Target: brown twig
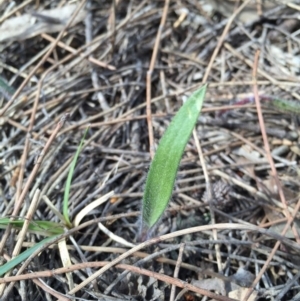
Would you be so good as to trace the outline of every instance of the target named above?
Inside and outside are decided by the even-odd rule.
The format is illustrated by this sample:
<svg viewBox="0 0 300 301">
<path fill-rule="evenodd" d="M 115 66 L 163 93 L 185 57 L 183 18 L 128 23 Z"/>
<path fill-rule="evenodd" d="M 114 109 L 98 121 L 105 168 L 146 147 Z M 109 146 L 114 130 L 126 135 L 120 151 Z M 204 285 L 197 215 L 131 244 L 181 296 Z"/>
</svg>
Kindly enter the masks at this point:
<svg viewBox="0 0 300 301">
<path fill-rule="evenodd" d="M 40 279 L 33 279 L 33 282 L 43 290 L 56 298 L 60 301 L 71 301 L 71 298 L 68 298 L 64 296 L 47 285 Z"/>
<path fill-rule="evenodd" d="M 220 50 L 225 38 L 228 33 L 232 23 L 236 17 L 251 0 L 247 0 L 235 11 L 229 19 L 220 38 L 216 47 L 215 48 L 202 80 L 203 84 L 207 82 L 208 78 L 214 62 Z M 211 205 L 213 198 L 213 194 L 211 185 L 207 171 L 206 164 L 204 159 L 202 150 L 198 139 L 196 130 L 194 128 L 193 133 L 194 139 L 196 142 L 197 149 L 199 154 L 200 160 L 205 178 L 206 184 L 206 189 L 208 193 Z M 221 259 L 220 252 L 220 245 L 215 245 L 217 256 L 218 268 L 220 272 L 222 269 Z M 212 223 L 215 223 L 215 218 L 213 210 L 210 204 L 210 212 L 212 220 Z M 214 231 L 214 239 L 217 240 L 217 233 L 218 232 Z"/>
<path fill-rule="evenodd" d="M 115 66 L 108 64 L 104 62 L 100 61 L 92 56 L 90 56 L 86 57 L 83 53 L 79 53 L 79 56 L 86 59 L 92 63 L 100 67 L 106 68 L 110 70 L 116 70 Z M 60 48 L 64 49 L 73 54 L 77 54 L 77 50 L 67 45 L 61 41 L 58 41 L 57 46 L 62 47 Z M 41 34 L 41 35 L 44 39 L 49 41 L 53 43 L 55 40 L 54 38 L 49 35 L 45 33 Z"/>
<path fill-rule="evenodd" d="M 8 18 L 16 13 L 27 5 L 34 0 L 25 0 L 27 1 L 22 1 L 19 5 L 10 11 L 3 15 L 0 19 L 0 24 L 2 23 Z"/>
<path fill-rule="evenodd" d="M 265 151 L 267 159 L 270 165 L 273 176 L 275 180 L 278 191 L 280 198 L 281 201 L 285 209 L 284 211 L 288 219 L 289 220 L 293 219 L 290 213 L 287 209 L 287 204 L 283 190 L 277 172 L 271 152 L 266 131 L 264 120 L 262 113 L 261 106 L 259 99 L 259 97 L 258 88 L 256 83 L 254 83 L 254 90 L 255 101 L 257 109 L 257 113 L 264 143 Z M 258 64 L 260 51 L 258 50 L 256 53 L 254 64 L 253 73 L 254 82 L 256 81 L 257 75 Z M 299 244 L 299 237 L 296 229 L 294 228 L 293 230 L 295 237 Z"/>
<path fill-rule="evenodd" d="M 257 72 L 260 52 L 259 49 L 256 53 L 253 67 L 254 91 L 255 100 L 257 109 L 257 113 L 264 143 L 265 150 L 267 159 L 271 167 L 272 173 L 275 179 L 280 198 L 283 205 L 285 209 L 284 212 L 288 219 L 287 223 L 284 229 L 281 234 L 284 236 L 287 231 L 292 224 L 294 218 L 300 207 L 300 198 L 292 216 L 287 208 L 287 204 L 285 198 L 280 181 L 279 180 L 272 156 L 266 132 L 265 125 L 262 113 L 261 106 L 259 99 L 258 89 L 257 85 L 255 81 L 257 77 Z M 246 296 L 244 297 L 243 301 L 247 301 L 250 296 L 256 285 L 260 280 L 263 274 L 266 270 L 275 253 L 279 247 L 281 242 L 277 241 L 265 264 L 261 269 L 259 273 L 253 283 L 251 287 L 247 292 Z M 299 244 L 299 239 L 298 234 L 296 229 L 292 229 L 294 230 L 294 234 L 297 240 Z"/>
<path fill-rule="evenodd" d="M 194 128 L 193 133 L 193 135 L 197 149 L 203 172 L 205 179 L 206 186 L 206 190 L 208 194 L 210 212 L 211 216 L 212 224 L 216 224 L 214 212 L 212 207 L 213 199 L 214 198 L 212 188 L 209 177 L 203 153 L 197 134 L 196 130 Z M 217 243 L 215 246 L 217 257 L 217 261 L 219 273 L 222 269 L 221 258 L 220 251 L 220 247 Z M 216 230 L 213 230 L 214 238 L 216 240 L 218 239 Z"/>
<path fill-rule="evenodd" d="M 159 280 L 181 288 L 186 288 L 192 291 L 205 296 L 221 301 L 238 301 L 238 300 L 218 295 L 206 290 L 197 287 L 182 280 L 159 273 L 154 272 L 138 267 L 131 265 L 123 264 L 119 264 L 115 267 L 122 269 L 131 271 L 138 274 L 144 275 L 155 278 Z M 108 262 L 88 262 L 74 265 L 64 268 L 54 270 L 50 270 L 41 272 L 35 272 L 28 274 L 17 276 L 10 277 L 3 280 L 7 283 L 11 281 L 16 281 L 40 278 L 51 277 L 61 274 L 89 267 L 102 267 L 108 264 Z M 61 300 L 66 300 L 65 298 Z"/>
<path fill-rule="evenodd" d="M 125 264 L 119 264 L 115 266 L 118 268 L 131 271 L 135 273 L 155 278 L 161 281 L 166 282 L 175 286 L 188 289 L 193 292 L 221 301 L 238 301 L 235 299 L 225 297 L 212 293 L 211 292 L 197 287 L 189 283 L 182 280 L 158 273 L 157 273 L 131 265 Z M 78 270 L 83 268 L 92 267 L 98 267 L 105 266 L 109 262 L 87 262 L 84 263 L 73 265 L 66 268 L 62 268 L 51 271 L 46 271 L 33 273 L 24 275 L 9 277 L 9 279 L 5 279 L 5 282 L 15 281 L 19 281 L 23 279 L 33 279 L 45 277 L 50 277 L 72 271 Z"/>
<path fill-rule="evenodd" d="M 215 48 L 208 65 L 206 69 L 206 71 L 203 77 L 202 83 L 206 83 L 208 79 L 209 74 L 212 68 L 214 62 L 225 39 L 226 35 L 227 35 L 232 24 L 234 20 L 241 11 L 248 5 L 251 0 L 246 0 L 237 8 L 228 20 L 228 21 L 220 38 L 216 47 Z"/>
<path fill-rule="evenodd" d="M 291 92 L 289 88 L 285 87 L 285 83 L 281 83 L 281 82 L 277 80 L 273 77 L 267 72 L 259 68 L 257 69 L 257 73 L 261 75 L 267 79 L 273 84 L 279 87 L 283 90 L 289 93 L 295 98 L 299 100 L 300 100 L 300 96 L 299 93 L 297 93 L 292 91 Z M 234 54 L 237 57 L 244 62 L 250 67 L 252 68 L 253 64 L 253 62 L 249 59 L 245 58 L 242 54 L 237 51 L 228 43 L 224 43 L 224 47 Z"/>
<path fill-rule="evenodd" d="M 154 47 L 147 75 L 146 88 L 147 86 L 146 93 L 146 103 L 147 123 L 148 127 L 149 143 L 149 150 L 151 158 L 153 158 L 154 154 L 154 143 L 153 130 L 152 121 L 151 100 L 151 90 L 152 74 L 154 69 L 158 51 L 159 50 L 159 46 L 162 33 L 167 17 L 169 6 L 169 4 L 170 0 L 165 0 L 165 4 L 164 7 L 160 24 L 158 29 Z"/>
<path fill-rule="evenodd" d="M 34 180 L 40 166 L 49 148 L 56 136 L 59 131 L 63 126 L 65 122 L 68 115 L 67 114 L 62 117 L 60 122 L 57 125 L 55 129 L 50 137 L 47 142 L 39 156 L 35 165 L 24 187 L 20 196 L 16 201 L 14 209 L 12 215 L 12 221 L 14 218 L 18 213 L 24 200 L 27 193 L 33 181 Z M 9 227 L 9 224 L 1 240 L 0 247 L 1 252 L 2 252 L 11 229 L 11 224 Z"/>
<path fill-rule="evenodd" d="M 15 246 L 12 254 L 12 258 L 15 258 L 20 253 L 24 239 L 27 234 L 27 230 L 35 212 L 40 192 L 41 191 L 37 190 L 34 196 L 29 208 L 26 216 L 24 222 L 23 226 L 19 234 L 19 237 Z M 1 296 L 5 288 L 5 284 L 1 284 L 0 287 L 0 294 Z M 11 271 L 10 271 L 6 273 L 4 277 L 8 277 L 10 275 Z"/>
<path fill-rule="evenodd" d="M 271 252 L 268 257 L 265 263 L 261 269 L 253 282 L 251 286 L 248 290 L 243 300 L 243 301 L 247 301 L 251 295 L 251 294 L 255 288 L 255 287 L 262 277 L 269 265 L 271 261 L 279 247 L 281 243 L 281 241 L 277 241 Z M 284 236 L 292 224 L 293 221 L 300 208 L 300 198 L 294 210 L 294 212 L 292 218 L 288 220 L 284 228 L 281 233 L 282 236 Z"/>
<path fill-rule="evenodd" d="M 174 279 L 178 278 L 179 270 L 180 270 L 180 266 L 182 262 L 182 258 L 185 245 L 186 244 L 182 243 L 179 250 L 179 253 L 176 264 L 173 276 Z M 174 301 L 175 297 L 176 286 L 173 283 L 171 290 L 170 297 L 170 301 Z"/>
<path fill-rule="evenodd" d="M 137 251 L 142 249 L 150 245 L 155 244 L 168 239 L 187 234 L 195 233 L 200 231 L 216 229 L 224 229 L 231 230 L 229 229 L 249 230 L 253 230 L 258 231 L 261 233 L 266 233 L 270 234 L 274 237 L 284 239 L 285 243 L 292 245 L 298 249 L 300 249 L 300 245 L 289 240 L 287 240 L 283 237 L 265 229 L 262 229 L 258 227 L 253 225 L 231 224 L 220 224 L 201 226 L 196 227 L 178 231 L 155 238 L 146 241 L 129 250 L 112 261 L 101 269 L 96 272 L 90 277 L 76 286 L 73 290 L 68 293 L 73 294 L 77 292 L 85 286 L 121 261 L 131 255 Z M 75 231 L 75 229 L 71 229 L 69 232 Z M 82 225 L 77 228 L 80 228 L 84 225 Z M 64 237 L 67 234 L 63 234 Z M 48 244 L 54 244 L 52 242 Z M 61 239 L 60 237 L 56 240 Z"/>
</svg>

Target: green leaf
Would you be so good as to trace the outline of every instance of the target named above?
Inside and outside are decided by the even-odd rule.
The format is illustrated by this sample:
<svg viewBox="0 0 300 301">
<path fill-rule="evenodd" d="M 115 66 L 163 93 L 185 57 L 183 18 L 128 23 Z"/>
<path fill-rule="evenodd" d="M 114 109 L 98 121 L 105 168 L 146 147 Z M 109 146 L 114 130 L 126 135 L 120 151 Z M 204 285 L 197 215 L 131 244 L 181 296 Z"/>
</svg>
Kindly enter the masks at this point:
<svg viewBox="0 0 300 301">
<path fill-rule="evenodd" d="M 62 224 L 54 223 L 56 222 L 47 221 L 43 221 L 37 220 L 39 221 L 30 221 L 28 228 L 29 231 L 34 232 L 38 234 L 50 236 L 49 235 L 61 234 L 64 233 L 64 228 Z M 1 228 L 5 229 L 9 223 L 10 224 L 15 228 L 18 229 L 22 229 L 24 222 L 24 220 L 14 220 L 12 221 L 8 218 L 0 218 L 0 228 Z"/>
<path fill-rule="evenodd" d="M 87 128 L 82 139 L 81 140 L 79 147 L 77 149 L 76 153 L 72 162 L 70 168 L 67 179 L 64 193 L 63 208 L 63 213 L 66 223 L 68 227 L 72 227 L 72 223 L 70 222 L 69 213 L 69 196 L 72 179 L 77 160 L 83 145 L 85 137 L 89 128 Z"/>
<path fill-rule="evenodd" d="M 191 95 L 187 101 L 182 106 L 175 116 L 161 139 L 155 155 L 152 162 L 148 173 L 142 204 L 142 239 L 145 239 L 144 235 L 148 236 L 149 230 L 155 226 L 164 212 L 167 206 L 172 193 L 177 172 L 183 152 L 198 118 L 203 103 L 206 90 L 206 85 L 205 85 Z"/>
<path fill-rule="evenodd" d="M 3 95 L 6 99 L 10 99 L 13 94 L 15 93 L 15 89 L 8 84 L 4 78 L 0 76 L 0 93 L 3 94 Z"/>
<path fill-rule="evenodd" d="M 11 260 L 4 264 L 0 267 L 0 277 L 2 276 L 17 265 L 21 263 L 21 262 L 25 260 L 46 243 L 51 241 L 52 240 L 58 236 L 51 236 L 53 237 L 49 237 L 41 241 L 32 247 L 28 249 Z"/>
<path fill-rule="evenodd" d="M 298 100 L 289 100 L 277 99 L 273 99 L 275 100 L 271 100 L 271 102 L 275 107 L 284 112 L 299 114 L 300 112 L 300 104 Z"/>
</svg>

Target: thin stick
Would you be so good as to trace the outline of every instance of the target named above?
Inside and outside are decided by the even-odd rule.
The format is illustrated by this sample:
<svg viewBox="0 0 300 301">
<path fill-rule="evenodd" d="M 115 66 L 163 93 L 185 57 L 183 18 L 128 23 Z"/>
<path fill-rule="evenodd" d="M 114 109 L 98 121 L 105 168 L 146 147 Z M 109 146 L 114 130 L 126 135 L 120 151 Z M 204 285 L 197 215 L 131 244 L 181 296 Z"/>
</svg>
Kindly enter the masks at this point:
<svg viewBox="0 0 300 301">
<path fill-rule="evenodd" d="M 255 287 L 262 277 L 269 265 L 271 261 L 279 247 L 281 243 L 280 241 L 277 241 L 269 256 L 264 265 L 261 269 L 259 273 L 256 277 L 251 286 L 248 290 L 243 300 L 243 301 L 247 301 L 250 296 L 252 293 Z M 288 221 L 285 227 L 281 233 L 282 236 L 283 234 L 283 237 L 290 227 L 292 223 L 300 208 L 300 198 L 296 206 L 293 214 L 293 218 L 288 220 Z"/>
<path fill-rule="evenodd" d="M 60 41 L 57 44 L 57 46 L 62 47 L 60 48 L 64 49 L 73 54 L 77 54 L 81 57 L 85 58 L 86 59 L 92 63 L 100 67 L 106 68 L 110 70 L 116 70 L 115 66 L 108 64 L 97 59 L 91 56 L 86 57 L 83 53 L 77 53 L 77 50 L 66 44 Z M 45 33 L 41 34 L 41 37 L 51 42 L 54 42 L 55 40 L 53 37 Z"/>
<path fill-rule="evenodd" d="M 258 65 L 260 50 L 257 50 L 254 63 L 253 70 L 254 87 L 253 87 L 259 122 L 261 129 L 265 149 L 267 158 L 271 167 L 272 172 L 275 179 L 276 183 L 282 203 L 285 209 L 284 211 L 288 218 L 287 223 L 281 234 L 283 237 L 287 231 L 290 227 L 300 207 L 300 198 L 295 208 L 292 217 L 288 209 L 287 211 L 287 206 L 285 198 L 277 173 L 271 153 L 266 133 L 265 126 L 258 94 L 258 90 L 256 82 Z M 277 241 L 264 265 L 256 277 L 251 286 L 248 290 L 243 300 L 243 301 L 247 301 L 253 291 L 255 287 L 262 277 L 279 247 L 281 243 L 280 241 Z M 294 235 L 297 239 L 298 234 Z"/>
<path fill-rule="evenodd" d="M 0 19 L 0 23 L 2 23 L 8 18 L 16 13 L 31 2 L 34 0 L 28 0 L 26 1 L 22 1 L 21 4 L 16 7 L 6 14 L 1 17 Z"/>
<path fill-rule="evenodd" d="M 233 21 L 236 17 L 251 0 L 247 0 L 236 10 L 234 12 L 229 19 L 219 40 L 208 65 L 202 81 L 203 84 L 207 82 L 209 74 L 212 68 L 214 62 L 228 33 Z M 206 189 L 208 193 L 210 202 L 210 206 L 209 206 L 213 225 L 215 222 L 215 218 L 213 209 L 211 205 L 213 198 L 213 194 L 212 189 L 207 171 L 206 164 L 203 156 L 203 152 L 199 143 L 196 130 L 194 128 L 193 132 L 194 140 L 195 140 L 198 152 L 206 182 Z M 218 269 L 220 272 L 222 269 L 222 267 L 220 251 L 220 247 L 217 243 L 215 246 L 216 250 Z M 214 229 L 214 240 L 218 240 L 217 233 Z"/>
<path fill-rule="evenodd" d="M 67 114 L 62 117 L 60 122 L 57 125 L 55 129 L 45 145 L 43 150 L 40 154 L 36 163 L 32 171 L 18 200 L 16 200 L 15 206 L 13 211 L 11 220 L 14 220 L 14 215 L 15 217 L 18 213 L 24 200 L 27 193 L 31 185 L 46 154 L 49 148 L 60 129 L 62 128 L 65 122 L 68 115 Z M 7 227 L 5 232 L 1 240 L 0 247 L 0 252 L 2 252 L 11 229 L 11 225 L 10 223 Z"/>
<path fill-rule="evenodd" d="M 20 252 L 25 237 L 27 233 L 27 231 L 35 211 L 39 198 L 40 194 L 40 190 L 38 188 L 35 193 L 32 201 L 28 209 L 28 211 L 22 228 L 19 234 L 19 237 L 15 246 L 12 254 L 12 258 L 16 257 Z M 1 286 L 0 284 L 0 295 L 2 295 L 2 294 L 5 289 L 6 285 L 2 284 Z M 6 273 L 4 277 L 8 277 L 11 273 L 11 270 Z"/>
<path fill-rule="evenodd" d="M 281 89 L 292 95 L 295 98 L 299 100 L 300 100 L 300 96 L 299 93 L 294 92 L 289 89 L 289 87 L 286 87 L 287 84 L 288 83 L 279 81 L 274 78 L 267 72 L 259 68 L 257 69 L 257 73 L 258 73 L 267 79 L 273 84 L 277 86 Z M 226 43 L 224 43 L 224 47 L 237 57 L 242 61 L 247 64 L 251 69 L 253 65 L 253 62 L 249 59 L 245 58 L 242 54 L 233 48 L 230 44 Z"/>
<path fill-rule="evenodd" d="M 262 229 L 254 225 L 250 225 L 236 224 L 227 223 L 225 224 L 220 224 L 200 226 L 177 231 L 172 233 L 168 234 L 148 240 L 136 246 L 124 253 L 102 268 L 96 272 L 90 277 L 85 280 L 76 286 L 69 294 L 73 294 L 77 292 L 85 286 L 124 259 L 136 252 L 144 248 L 153 244 L 157 244 L 164 240 L 171 239 L 175 237 L 198 232 L 215 229 L 238 230 L 251 230 L 257 231 L 262 234 L 267 234 L 271 235 L 274 239 L 281 239 L 284 243 L 294 247 L 298 250 L 300 249 L 300 245 L 278 234 L 266 229 Z M 51 242 L 45 244 L 44 248 L 52 244 L 61 239 L 67 235 L 67 233 L 64 233 Z M 77 230 L 75 228 L 68 231 L 69 235 Z M 79 226 L 76 228 L 80 229 L 86 225 L 83 224 Z M 42 252 L 39 250 L 34 253 Z M 35 256 L 35 254 L 32 254 L 31 257 Z"/>
<path fill-rule="evenodd" d="M 263 235 L 267 235 L 293 248 L 298 251 L 300 251 L 300 245 L 294 242 L 287 238 L 267 229 L 263 229 L 257 226 L 249 224 L 246 225 L 242 224 L 238 224 L 227 223 L 223 224 L 209 225 L 195 227 L 182 230 L 178 231 L 148 240 L 133 248 L 124 253 L 95 273 L 90 277 L 74 288 L 74 290 L 69 292 L 69 294 L 73 294 L 95 279 L 109 269 L 114 266 L 121 261 L 126 258 L 138 251 L 150 245 L 157 244 L 162 241 L 189 234 L 215 229 L 224 230 L 235 230 L 256 231 Z M 54 238 L 50 242 L 46 243 L 33 253 L 24 263 L 20 268 L 17 273 L 18 276 L 23 272 L 34 257 L 47 248 L 52 245 L 74 233 L 96 223 L 123 217 L 125 216 L 137 216 L 138 212 L 131 212 L 126 214 L 120 214 L 112 216 L 106 217 L 102 217 L 89 221 L 78 226 Z M 13 287 L 14 283 L 12 281 L 8 287 Z"/>
<path fill-rule="evenodd" d="M 175 279 L 178 278 L 179 270 L 180 270 L 180 266 L 182 262 L 182 258 L 185 245 L 183 242 L 180 246 L 179 253 L 175 268 L 173 276 Z M 170 300 L 170 301 L 174 301 L 175 297 L 176 286 L 173 284 L 171 289 Z"/>
<path fill-rule="evenodd" d="M 189 290 L 208 297 L 212 298 L 216 300 L 225 301 L 238 301 L 238 300 L 225 297 L 212 293 L 211 292 L 197 287 L 193 285 L 179 279 L 175 278 L 159 273 L 151 271 L 138 267 L 131 265 L 123 264 L 119 264 L 115 267 L 122 269 L 131 271 L 138 274 L 144 275 L 155 278 L 159 280 L 176 286 L 182 288 L 186 288 Z M 87 267 L 100 267 L 104 266 L 109 263 L 104 261 L 100 262 L 88 262 L 79 264 L 75 264 L 66 268 L 60 268 L 55 270 L 51 270 L 39 272 L 35 272 L 28 274 L 17 276 L 9 277 L 8 279 L 2 278 L 0 280 L 5 282 L 16 281 L 26 279 L 26 280 L 31 279 L 50 277 L 68 272 L 86 268 Z"/>
<path fill-rule="evenodd" d="M 167 16 L 169 5 L 170 0 L 165 0 L 165 3 L 161 20 L 160 25 L 158 29 L 154 47 L 150 63 L 149 70 L 147 71 L 146 90 L 146 105 L 147 123 L 148 127 L 149 143 L 149 150 L 151 158 L 153 158 L 154 154 L 154 141 L 153 132 L 152 121 L 151 100 L 151 86 L 152 72 L 153 72 L 156 60 L 160 42 L 162 31 L 164 27 Z"/>
<path fill-rule="evenodd" d="M 257 50 L 255 57 L 253 72 L 254 85 L 253 90 L 254 88 L 254 93 L 255 101 L 257 109 L 257 113 L 264 143 L 265 153 L 267 159 L 270 165 L 273 176 L 277 187 L 281 202 L 282 202 L 284 209 L 283 213 L 284 212 L 289 221 L 293 218 L 292 217 L 288 209 L 288 207 L 282 187 L 277 173 L 269 144 L 264 121 L 262 113 L 261 106 L 259 99 L 258 88 L 256 82 L 257 75 L 258 63 L 260 52 L 260 50 Z M 297 231 L 293 226 L 293 232 L 298 243 L 300 242 L 300 239 Z"/>
<path fill-rule="evenodd" d="M 32 201 L 30 205 L 22 228 L 19 234 L 19 237 L 15 246 L 12 254 L 12 258 L 16 257 L 20 252 L 25 237 L 27 233 L 27 231 L 33 216 L 39 199 L 40 191 L 38 188 L 35 193 Z M 1 296 L 4 290 L 5 290 L 6 284 L 1 284 L 0 287 L 0 294 Z M 4 277 L 8 277 L 11 273 L 11 270 L 6 273 Z"/>
<path fill-rule="evenodd" d="M 207 80 L 213 64 L 225 39 L 225 38 L 228 33 L 232 23 L 236 17 L 248 4 L 251 0 L 245 0 L 242 5 L 238 7 L 231 16 L 228 20 L 228 21 L 221 36 L 213 53 L 209 63 L 206 69 L 205 75 L 204 76 L 202 82 L 203 83 L 207 82 Z"/>
<path fill-rule="evenodd" d="M 114 220 L 112 219 L 118 218 L 117 216 L 111 216 L 109 217 L 99 218 L 95 220 L 87 222 L 66 232 L 66 233 L 54 238 L 53 239 L 50 243 L 46 243 L 46 244 L 42 246 L 28 258 L 27 259 L 19 269 L 16 275 L 21 275 L 33 259 L 34 257 L 38 256 L 39 253 L 46 249 L 53 244 L 54 244 L 61 240 L 78 231 L 79 230 L 92 225 L 96 222 L 101 222 L 109 220 Z M 8 295 L 11 290 L 14 286 L 15 282 L 11 282 L 7 288 L 5 292 Z M 135 213 L 131 213 L 133 212 L 125 214 L 125 215 L 130 216 L 136 216 L 139 214 Z M 119 217 L 119 218 L 123 217 L 124 217 L 124 213 L 119 215 Z M 4 301 L 6 299 L 2 296 Z"/>
<path fill-rule="evenodd" d="M 111 31 L 111 43 L 112 47 L 111 52 L 112 57 L 113 57 L 115 48 L 116 27 L 116 7 L 118 4 L 119 0 L 114 0 L 112 1 L 111 12 L 108 21 L 108 31 Z"/>
<path fill-rule="evenodd" d="M 208 173 L 202 149 L 198 139 L 196 130 L 194 128 L 193 133 L 193 135 L 201 164 L 206 184 L 206 188 L 209 198 L 208 196 L 209 202 L 209 207 L 211 216 L 212 224 L 215 224 L 215 218 L 214 211 L 212 207 L 213 197 L 213 193 Z M 220 273 L 222 270 L 222 262 L 220 252 L 220 247 L 218 244 L 215 245 L 218 269 Z M 217 234 L 217 230 L 213 230 L 213 236 L 215 240 L 218 240 Z"/>
<path fill-rule="evenodd" d="M 33 279 L 33 282 L 42 289 L 46 292 L 50 294 L 56 298 L 57 298 L 58 301 L 71 301 L 71 299 L 66 297 L 47 285 L 40 279 Z"/>
<path fill-rule="evenodd" d="M 27 215 L 26 215 L 23 226 L 19 234 L 19 237 L 17 242 L 14 248 L 12 255 L 12 257 L 15 257 L 19 254 L 23 244 L 25 236 L 27 233 L 28 228 L 35 212 L 36 208 L 39 198 L 40 194 L 40 190 L 38 189 L 37 189 L 32 200 L 28 209 Z"/>
</svg>

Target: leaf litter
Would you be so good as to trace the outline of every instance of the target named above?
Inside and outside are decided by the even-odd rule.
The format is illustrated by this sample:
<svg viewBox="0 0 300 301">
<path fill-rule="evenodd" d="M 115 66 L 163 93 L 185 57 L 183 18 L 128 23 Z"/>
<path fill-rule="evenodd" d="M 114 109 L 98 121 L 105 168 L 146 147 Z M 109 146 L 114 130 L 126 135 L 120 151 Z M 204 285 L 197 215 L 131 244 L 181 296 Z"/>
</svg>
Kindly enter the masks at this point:
<svg viewBox="0 0 300 301">
<path fill-rule="evenodd" d="M 80 225 L 90 221 L 90 225 L 67 236 L 64 252 L 69 252 L 69 261 L 63 273 L 54 275 L 63 265 L 57 245 L 47 246 L 25 266 L 20 260 L 12 276 L 19 271 L 25 274 L 52 271 L 52 275 L 43 278 L 43 283 L 29 279 L 25 281 L 26 291 L 19 280 L 0 286 L 1 298 L 40 300 L 50 299 L 52 295 L 61 300 L 71 300 L 70 291 L 98 270 L 97 262 L 111 262 L 126 250 L 111 234 L 137 245 L 138 219 L 142 195 L 150 162 L 146 104 L 146 91 L 151 90 L 153 135 L 155 148 L 173 116 L 181 106 L 184 99 L 200 86 L 212 54 L 227 23 L 226 14 L 221 9 L 213 10 L 206 1 L 170 1 L 149 86 L 145 81 L 166 1 L 116 1 L 91 1 L 77 14 L 77 19 L 66 31 L 48 58 L 40 66 L 4 114 L 3 109 L 11 97 L 39 62 L 70 18 L 79 2 L 69 4 L 53 1 L 3 3 L 0 8 L 2 26 L 11 22 L 12 27 L 1 40 L 0 76 L 4 86 L 0 90 L 4 97 L 0 98 L 0 209 L 2 218 L 9 218 L 44 147 L 62 116 L 67 113 L 71 116 L 53 140 L 30 186 L 18 215 L 18 221 L 27 216 L 30 203 L 37 188 L 41 189 L 40 200 L 46 197 L 48 203 L 40 201 L 32 216 L 32 221 L 48 221 L 61 226 L 59 218 L 51 206 L 62 212 L 62 202 L 68 169 L 85 130 L 89 126 L 86 144 L 79 157 L 74 172 L 69 199 L 71 221 L 90 204 L 113 191 L 111 198 L 80 217 Z M 275 166 L 286 200 L 286 206 L 282 203 L 266 156 L 255 105 L 250 102 L 234 105 L 247 97 L 253 97 L 252 69 L 256 50 L 261 49 L 257 82 L 260 92 L 273 98 L 299 102 L 298 66 L 299 52 L 298 27 L 284 31 L 280 25 L 297 13 L 296 6 L 282 5 L 263 12 L 265 18 L 256 17 L 251 23 L 234 21 L 212 65 L 208 80 L 209 85 L 203 109 L 196 130 L 204 155 L 215 198 L 211 203 L 194 139 L 190 139 L 183 155 L 170 204 L 157 229 L 158 236 L 183 229 L 185 234 L 166 241 L 160 241 L 122 260 L 129 267 L 124 275 L 120 268 L 113 267 L 77 292 L 76 297 L 92 300 L 168 300 L 175 278 L 163 280 L 131 271 L 134 266 L 165 276 L 173 277 L 175 266 L 179 266 L 178 278 L 194 286 L 176 289 L 175 300 L 201 300 L 206 295 L 208 300 L 243 300 L 256 280 L 255 288 L 248 300 L 299 300 L 299 250 L 287 241 L 299 243 L 297 221 L 290 227 L 285 238 L 280 235 L 289 218 L 287 212 L 294 213 L 299 197 L 299 122 L 297 112 L 283 111 L 270 105 L 272 101 L 262 102 L 264 121 Z M 275 232 L 278 238 L 254 231 L 223 229 L 217 231 L 217 240 L 212 230 L 189 234 L 190 227 L 212 223 L 210 207 L 214 210 L 214 223 L 251 224 Z M 5 241 L 5 230 L 1 230 L 1 262 L 9 262 L 19 229 L 13 230 Z M 21 253 L 43 240 L 42 234 L 28 232 Z M 246 271 L 244 285 L 237 283 L 228 290 L 223 289 L 223 283 L 232 283 L 240 268 Z M 26 16 L 35 19 L 35 23 L 25 22 L 15 25 Z M 181 261 L 177 263 L 181 242 L 185 243 Z M 69 272 L 68 267 L 80 263 L 80 269 Z M 263 275 L 258 274 L 268 259 L 268 265 Z M 103 233 L 98 226 L 98 221 L 110 232 Z M 278 241 L 282 242 L 273 255 L 272 251 Z M 68 16 L 61 13 L 65 9 L 69 11 Z"/>
</svg>

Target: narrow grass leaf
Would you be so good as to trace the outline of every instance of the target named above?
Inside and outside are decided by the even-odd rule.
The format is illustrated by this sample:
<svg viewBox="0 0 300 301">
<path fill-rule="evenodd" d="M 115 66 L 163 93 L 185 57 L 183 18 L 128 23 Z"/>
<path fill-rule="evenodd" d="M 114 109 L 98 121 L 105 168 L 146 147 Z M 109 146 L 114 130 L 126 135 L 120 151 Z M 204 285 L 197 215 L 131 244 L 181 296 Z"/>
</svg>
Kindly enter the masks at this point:
<svg viewBox="0 0 300 301">
<path fill-rule="evenodd" d="M 76 153 L 72 162 L 70 168 L 68 175 L 64 192 L 63 209 L 63 215 L 65 219 L 66 224 L 68 227 L 72 227 L 72 223 L 70 222 L 69 213 L 69 196 L 72 179 L 73 175 L 77 160 L 83 145 L 85 137 L 89 128 L 87 128 L 82 139 L 81 140 L 79 147 L 77 149 Z"/>
<path fill-rule="evenodd" d="M 7 273 L 10 270 L 25 260 L 46 243 L 51 241 L 52 240 L 58 236 L 51 236 L 53 237 L 49 237 L 41 241 L 32 247 L 23 252 L 11 260 L 4 264 L 0 267 L 0 277 Z"/>
<path fill-rule="evenodd" d="M 64 233 L 64 226 L 61 224 L 49 221 L 43 221 L 37 220 L 39 221 L 30 221 L 28 228 L 29 231 L 34 232 L 38 234 L 50 236 Z M 11 221 L 10 218 L 0 218 L 0 226 L 1 230 L 6 228 L 8 224 L 10 224 L 16 229 L 22 229 L 24 222 L 24 220 L 15 220 Z"/>
<path fill-rule="evenodd" d="M 142 204 L 142 236 L 148 236 L 149 230 L 155 226 L 164 212 L 171 196 L 176 176 L 179 165 L 183 152 L 198 118 L 203 103 L 206 90 L 206 85 L 205 85 L 191 95 L 188 99 L 182 106 L 175 116 L 161 139 L 155 155 L 152 162 L 148 173 Z"/>
</svg>

